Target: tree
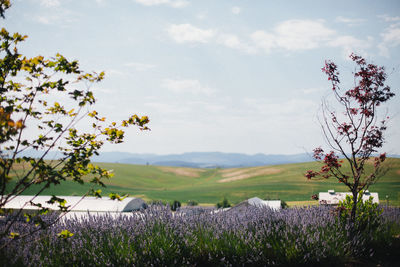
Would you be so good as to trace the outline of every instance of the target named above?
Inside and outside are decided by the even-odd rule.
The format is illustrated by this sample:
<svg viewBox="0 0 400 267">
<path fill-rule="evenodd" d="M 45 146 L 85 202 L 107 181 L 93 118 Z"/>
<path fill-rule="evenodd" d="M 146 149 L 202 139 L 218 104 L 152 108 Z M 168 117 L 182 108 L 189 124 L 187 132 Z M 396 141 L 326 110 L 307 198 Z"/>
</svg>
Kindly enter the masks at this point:
<svg viewBox="0 0 400 267">
<path fill-rule="evenodd" d="M 333 93 L 343 112 L 337 112 L 328 106 L 326 102 L 322 102 L 322 119 L 320 123 L 326 140 L 331 150 L 330 152 L 326 152 L 320 147 L 314 149 L 314 158 L 324 164 L 319 171 L 308 170 L 305 175 L 309 179 L 317 178 L 326 179 L 333 177 L 348 187 L 353 196 L 353 203 L 351 211 L 350 221 L 354 223 L 356 215 L 358 196 L 371 185 L 375 183 L 384 172 L 382 164 L 386 158 L 385 152 L 375 157 L 373 156 L 384 143 L 384 132 L 386 128 L 388 116 L 378 120 L 378 108 L 395 95 L 385 83 L 387 75 L 384 68 L 373 64 L 367 63 L 365 59 L 352 53 L 349 58 L 356 63 L 356 68 L 354 74 L 354 87 L 343 92 L 340 86 L 339 73 L 336 64 L 330 61 L 326 61 L 322 71 L 327 74 L 332 86 Z M 373 166 L 371 171 L 366 171 L 366 165 L 372 162 Z M 349 166 L 349 171 L 342 167 L 345 160 Z"/>
<path fill-rule="evenodd" d="M 10 8 L 11 4 L 9 0 L 0 0 L 0 17 L 4 18 L 4 13 L 6 9 Z"/>
<path fill-rule="evenodd" d="M 147 130 L 148 116 L 133 115 L 119 123 L 114 122 L 109 123 L 92 108 L 96 100 L 90 88 L 91 84 L 101 81 L 104 77 L 104 73 L 87 73 L 80 69 L 78 61 L 70 61 L 58 53 L 54 58 L 46 59 L 41 56 L 27 58 L 18 52 L 18 44 L 28 38 L 18 33 L 10 34 L 4 27 L 0 32 L 0 198 L 0 212 L 5 213 L 5 205 L 19 195 L 24 194 L 28 188 L 34 187 L 38 189 L 29 204 L 39 207 L 38 213 L 33 215 L 25 215 L 30 219 L 34 219 L 39 226 L 45 227 L 47 225 L 36 215 L 45 214 L 49 210 L 36 202 L 34 198 L 52 185 L 58 185 L 67 180 L 83 184 L 87 181 L 95 186 L 104 186 L 103 180 L 112 177 L 112 172 L 93 164 L 90 159 L 94 155 L 98 155 L 101 147 L 107 142 L 114 144 L 123 142 L 124 136 L 124 128 L 134 124 L 141 130 Z M 66 212 L 71 209 L 64 200 L 53 195 L 47 203 L 57 203 L 61 211 Z M 18 233 L 8 233 L 16 219 L 8 222 L 7 226 L 0 233 L 0 239 L 5 236 L 18 237 Z M 0 16 L 4 17 L 4 11 L 10 6 L 9 1 L 0 1 Z M 28 150 L 34 150 L 41 156 L 31 157 L 23 154 Z M 51 151 L 57 151 L 59 156 L 53 160 L 46 159 Z M 91 191 L 86 194 L 92 194 L 100 197 L 101 190 L 95 190 L 93 186 Z M 115 199 L 121 198 L 116 194 L 112 194 L 110 198 Z M 22 208 L 16 215 L 22 215 Z"/>
</svg>

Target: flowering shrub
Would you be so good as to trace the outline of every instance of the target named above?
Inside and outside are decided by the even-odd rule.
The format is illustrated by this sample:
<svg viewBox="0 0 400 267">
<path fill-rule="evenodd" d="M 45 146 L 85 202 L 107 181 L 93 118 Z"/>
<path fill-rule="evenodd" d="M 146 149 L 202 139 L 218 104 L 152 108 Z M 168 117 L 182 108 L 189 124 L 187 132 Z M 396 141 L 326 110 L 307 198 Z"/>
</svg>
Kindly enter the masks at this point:
<svg viewBox="0 0 400 267">
<path fill-rule="evenodd" d="M 370 230 L 374 230 L 379 227 L 381 218 L 380 216 L 383 212 L 383 208 L 379 207 L 378 203 L 373 203 L 373 197 L 371 196 L 368 200 L 364 201 L 362 199 L 362 194 L 359 194 L 357 204 L 357 210 L 355 220 L 355 224 L 356 228 L 360 231 Z M 353 204 L 354 204 L 353 197 L 347 194 L 345 200 L 339 202 L 338 208 L 340 215 L 340 217 L 343 223 L 347 223 L 349 221 Z"/>
<path fill-rule="evenodd" d="M 45 229 L 23 239 L 17 239 L 0 253 L 0 265 L 47 266 L 125 266 L 129 265 L 148 266 L 182 266 L 189 265 L 232 266 L 253 265 L 271 266 L 306 265 L 342 265 L 351 260 L 371 257 L 375 247 L 368 244 L 379 244 L 380 240 L 385 240 L 379 247 L 387 247 L 392 234 L 393 225 L 400 225 L 400 208 L 386 208 L 381 215 L 382 219 L 377 229 L 380 235 L 365 234 L 361 231 L 349 236 L 349 225 L 343 226 L 331 207 L 290 208 L 278 212 L 268 209 L 261 209 L 250 207 L 242 213 L 205 211 L 191 214 L 182 211 L 172 212 L 168 206 L 152 205 L 145 211 L 126 216 L 122 215 L 116 218 L 110 215 L 92 216 L 61 221 L 50 228 Z M 19 222 L 14 225 L 12 231 L 21 233 L 37 226 L 31 223 Z M 63 231 L 74 234 L 66 238 L 60 238 L 56 235 Z M 0 227 L 4 227 L 5 222 L 0 222 Z M 2 238 L 0 244 L 4 242 L 6 238 Z"/>
</svg>

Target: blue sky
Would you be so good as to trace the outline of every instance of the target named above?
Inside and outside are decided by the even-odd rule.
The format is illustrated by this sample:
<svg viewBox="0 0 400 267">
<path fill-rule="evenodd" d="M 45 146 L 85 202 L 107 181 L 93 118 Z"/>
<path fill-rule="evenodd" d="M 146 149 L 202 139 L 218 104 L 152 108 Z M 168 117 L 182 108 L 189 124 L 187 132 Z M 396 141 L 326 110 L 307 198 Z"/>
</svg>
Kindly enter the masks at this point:
<svg viewBox="0 0 400 267">
<path fill-rule="evenodd" d="M 160 154 L 202 151 L 279 154 L 291 154 L 311 151 L 315 146 L 325 145 L 317 118 L 322 97 L 329 98 L 330 87 L 325 75 L 320 71 L 326 58 L 337 63 L 346 82 L 351 86 L 351 72 L 355 66 L 347 59 L 350 52 L 356 52 L 376 64 L 385 66 L 389 72 L 388 83 L 397 96 L 382 108 L 391 116 L 384 151 L 400 154 L 400 1 L 326 1 L 196 0 L 123 0 L 119 1 L 101 0 L 16 0 L 1 23 L 10 31 L 29 35 L 20 51 L 30 56 L 40 55 L 51 57 L 58 52 L 71 59 L 78 59 L 86 71 L 106 71 L 106 79 L 93 87 L 97 100 L 96 110 L 111 120 L 121 120 L 134 113 L 150 116 L 150 132 L 140 132 L 135 129 L 128 130 L 125 144 L 106 146 L 104 150 Z"/>
</svg>

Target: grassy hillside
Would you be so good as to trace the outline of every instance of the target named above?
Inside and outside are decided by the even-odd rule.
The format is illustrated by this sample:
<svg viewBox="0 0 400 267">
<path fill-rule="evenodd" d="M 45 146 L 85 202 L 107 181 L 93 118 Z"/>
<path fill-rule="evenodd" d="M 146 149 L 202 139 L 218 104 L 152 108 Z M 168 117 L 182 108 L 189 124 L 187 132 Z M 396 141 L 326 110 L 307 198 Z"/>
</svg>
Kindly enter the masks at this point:
<svg viewBox="0 0 400 267">
<path fill-rule="evenodd" d="M 133 196 L 141 197 L 147 200 L 178 200 L 185 204 L 188 200 L 194 200 L 200 203 L 207 203 L 214 204 L 226 196 L 231 203 L 237 203 L 245 199 L 255 196 L 262 198 L 281 199 L 287 201 L 309 201 L 312 194 L 331 189 L 338 191 L 347 191 L 345 187 L 333 179 L 318 181 L 308 181 L 303 175 L 308 169 L 317 169 L 319 164 L 315 162 L 292 164 L 246 168 L 224 169 L 202 169 L 175 167 L 164 167 L 137 165 L 104 163 L 98 163 L 103 167 L 114 170 L 115 177 L 106 182 L 107 188 L 101 189 L 105 192 L 127 193 Z M 387 159 L 388 172 L 377 183 L 371 187 L 370 191 L 378 192 L 381 202 L 386 202 L 386 194 L 391 204 L 400 205 L 400 159 Z M 81 185 L 67 181 L 59 185 L 48 189 L 44 194 L 70 195 L 81 195 L 88 189 L 90 185 Z M 35 189 L 33 188 L 25 193 L 32 194 Z"/>
</svg>

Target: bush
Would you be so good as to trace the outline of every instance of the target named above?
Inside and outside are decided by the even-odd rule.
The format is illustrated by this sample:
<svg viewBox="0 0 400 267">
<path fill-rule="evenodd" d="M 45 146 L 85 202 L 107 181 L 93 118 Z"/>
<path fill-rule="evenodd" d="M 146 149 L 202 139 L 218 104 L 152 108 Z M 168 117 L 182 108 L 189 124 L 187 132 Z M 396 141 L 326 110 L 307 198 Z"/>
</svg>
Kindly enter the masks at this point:
<svg viewBox="0 0 400 267">
<path fill-rule="evenodd" d="M 161 200 L 151 200 L 150 202 L 149 200 L 149 205 L 160 205 L 165 206 L 169 203 L 167 201 Z"/>
<path fill-rule="evenodd" d="M 368 200 L 364 201 L 362 199 L 362 193 L 360 193 L 358 199 L 357 203 L 357 207 L 355 221 L 355 229 L 359 231 L 370 230 L 374 229 L 378 227 L 380 223 L 380 216 L 384 210 L 379 207 L 378 203 L 373 203 L 373 197 L 371 196 Z M 345 200 L 339 202 L 338 210 L 342 223 L 346 223 L 350 220 L 351 212 L 354 203 L 353 196 L 347 195 Z"/>
<path fill-rule="evenodd" d="M 194 200 L 190 200 L 187 202 L 187 206 L 197 206 L 198 204 L 198 202 Z"/>
<path fill-rule="evenodd" d="M 281 209 L 284 209 L 289 208 L 288 204 L 283 200 L 281 200 Z"/>
<path fill-rule="evenodd" d="M 219 201 L 216 205 L 217 208 L 227 208 L 231 207 L 231 205 L 227 199 L 226 198 L 225 196 L 224 198 L 220 203 Z"/>
<path fill-rule="evenodd" d="M 181 202 L 176 200 L 175 200 L 171 203 L 170 207 L 172 211 L 175 211 L 181 207 Z"/>
</svg>

